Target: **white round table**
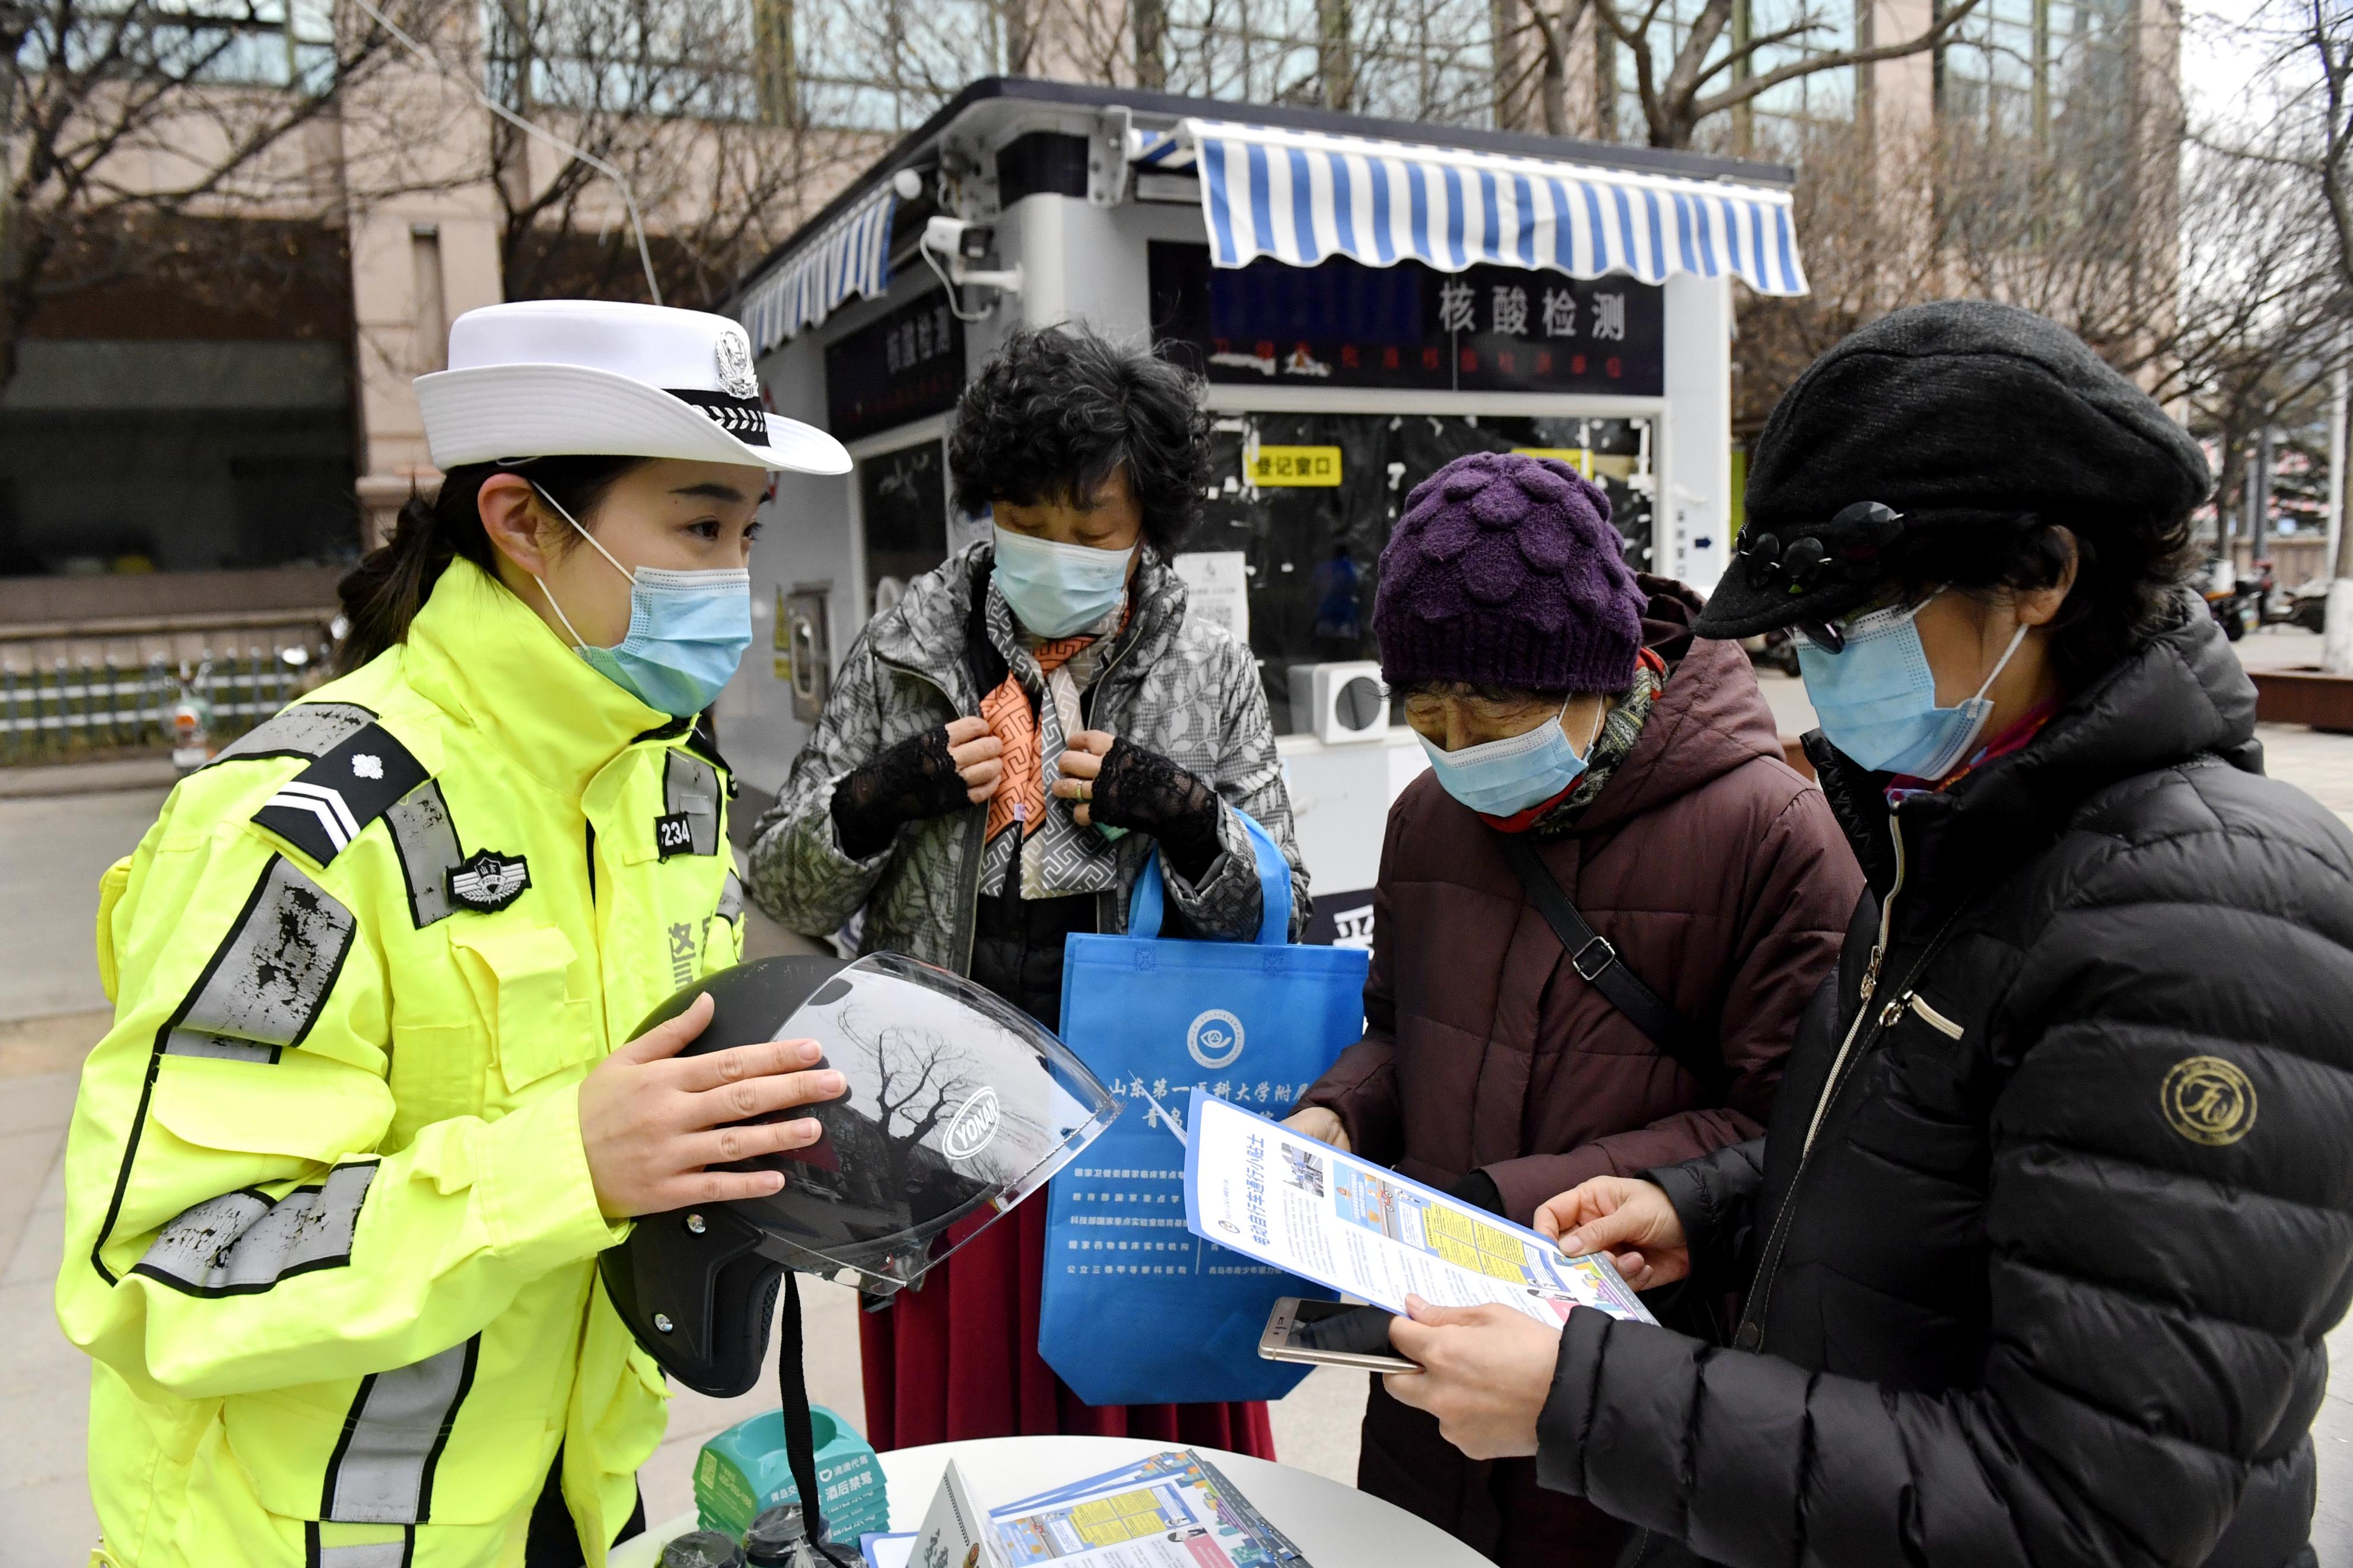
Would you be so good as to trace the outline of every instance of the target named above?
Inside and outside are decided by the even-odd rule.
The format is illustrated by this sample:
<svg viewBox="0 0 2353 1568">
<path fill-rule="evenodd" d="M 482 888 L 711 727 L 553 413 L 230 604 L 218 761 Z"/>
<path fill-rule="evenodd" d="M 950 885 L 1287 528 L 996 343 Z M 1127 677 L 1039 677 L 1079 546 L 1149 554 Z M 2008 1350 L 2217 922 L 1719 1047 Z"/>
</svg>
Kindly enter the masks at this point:
<svg viewBox="0 0 2353 1568">
<path fill-rule="evenodd" d="M 1424 1521 L 1380 1500 L 1313 1473 L 1227 1451 L 1194 1446 L 1227 1475 L 1268 1521 L 1283 1532 L 1315 1568 L 1494 1568 L 1489 1560 Z M 1108 1470 L 1178 1445 L 1135 1438 L 1035 1436 L 977 1440 L 901 1449 L 879 1456 L 888 1486 L 892 1531 L 919 1530 L 948 1460 L 954 1458 L 983 1506 L 996 1506 Z M 616 1548 L 608 1558 L 609 1568 L 657 1568 L 660 1544 L 697 1527 L 691 1511 Z"/>
</svg>

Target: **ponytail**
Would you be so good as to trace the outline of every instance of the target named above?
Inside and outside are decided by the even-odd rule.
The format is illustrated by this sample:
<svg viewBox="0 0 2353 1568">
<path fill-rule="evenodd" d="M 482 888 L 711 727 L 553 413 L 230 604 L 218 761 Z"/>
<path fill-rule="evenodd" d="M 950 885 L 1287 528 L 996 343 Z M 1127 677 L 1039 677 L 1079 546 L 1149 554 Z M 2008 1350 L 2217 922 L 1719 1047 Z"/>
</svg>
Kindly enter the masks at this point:
<svg viewBox="0 0 2353 1568">
<path fill-rule="evenodd" d="M 496 578 L 499 555 L 480 520 L 479 495 L 484 481 L 498 472 L 521 472 L 586 526 L 594 526 L 590 514 L 615 481 L 649 458 L 634 457 L 566 456 L 529 459 L 523 462 L 461 465 L 449 470 L 431 501 L 414 491 L 402 508 L 392 540 L 369 554 L 337 584 L 347 629 L 336 655 L 335 675 L 350 674 L 406 638 L 412 621 L 451 562 L 460 556 Z M 568 528 L 557 536 L 556 552 L 563 553 L 579 542 Z"/>
</svg>

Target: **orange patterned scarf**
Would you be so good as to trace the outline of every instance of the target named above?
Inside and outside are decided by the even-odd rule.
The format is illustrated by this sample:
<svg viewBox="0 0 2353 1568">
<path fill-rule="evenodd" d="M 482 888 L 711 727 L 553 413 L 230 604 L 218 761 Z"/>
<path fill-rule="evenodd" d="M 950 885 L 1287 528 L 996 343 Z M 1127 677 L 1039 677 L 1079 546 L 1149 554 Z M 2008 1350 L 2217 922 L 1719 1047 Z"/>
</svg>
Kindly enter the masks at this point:
<svg viewBox="0 0 2353 1568">
<path fill-rule="evenodd" d="M 988 802 L 985 837 L 989 840 L 1018 821 L 1023 823 L 1024 838 L 1043 822 L 1047 805 L 1039 726 L 1027 692 L 1017 675 L 1008 674 L 999 686 L 981 699 L 980 715 L 1003 745 L 1001 783 Z M 1045 642 L 1033 650 L 1040 673 L 1048 679 L 1049 689 L 1044 700 L 1054 700 L 1050 679 L 1063 664 L 1097 639 L 1091 634 Z"/>
</svg>

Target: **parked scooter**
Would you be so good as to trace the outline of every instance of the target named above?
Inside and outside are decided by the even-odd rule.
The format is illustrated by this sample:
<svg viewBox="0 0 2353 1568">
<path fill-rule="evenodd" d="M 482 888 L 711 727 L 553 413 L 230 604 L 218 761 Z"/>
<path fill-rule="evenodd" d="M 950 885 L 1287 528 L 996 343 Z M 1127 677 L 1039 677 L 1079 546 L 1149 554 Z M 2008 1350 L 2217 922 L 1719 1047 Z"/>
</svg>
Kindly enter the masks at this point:
<svg viewBox="0 0 2353 1568">
<path fill-rule="evenodd" d="M 2211 563 L 2208 582 L 2201 593 L 2211 614 L 2229 641 L 2236 642 L 2259 623 L 2272 563 L 2264 560 L 2254 564 L 2264 574 L 2261 577 L 2238 577 L 2230 561 L 2219 557 Z"/>
<path fill-rule="evenodd" d="M 2283 621 L 2287 617 L 2284 610 L 2275 601 L 2279 598 L 2275 563 L 2266 557 L 2252 563 L 2255 575 L 2252 581 L 2253 596 L 2251 626 L 2257 627 Z M 2240 584 L 2242 591 L 2250 587 L 2249 580 L 2242 579 Z"/>
<path fill-rule="evenodd" d="M 209 683 L 210 661 L 206 660 L 193 669 L 185 661 L 180 665 L 176 679 L 178 694 L 168 714 L 173 743 L 171 756 L 175 772 L 184 776 L 203 766 L 214 755 L 209 735 L 216 721 L 214 708 L 204 691 Z"/>
<path fill-rule="evenodd" d="M 2326 577 L 2316 577 L 2306 582 L 2289 595 L 2279 619 L 2316 634 L 2324 632 L 2330 580 Z"/>
</svg>

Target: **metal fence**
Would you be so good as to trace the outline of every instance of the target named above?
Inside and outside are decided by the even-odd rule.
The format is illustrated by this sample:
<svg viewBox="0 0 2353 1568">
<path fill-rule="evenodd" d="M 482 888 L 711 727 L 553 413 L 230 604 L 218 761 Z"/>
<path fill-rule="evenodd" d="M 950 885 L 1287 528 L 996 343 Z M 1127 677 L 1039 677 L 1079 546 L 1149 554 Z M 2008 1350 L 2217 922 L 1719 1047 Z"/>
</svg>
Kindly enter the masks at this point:
<svg viewBox="0 0 2353 1568">
<path fill-rule="evenodd" d="M 52 762 L 172 746 L 174 712 L 185 700 L 193 699 L 208 712 L 207 742 L 216 748 L 265 719 L 322 679 L 332 656 L 330 611 L 0 628 L 0 765 Z"/>
</svg>

